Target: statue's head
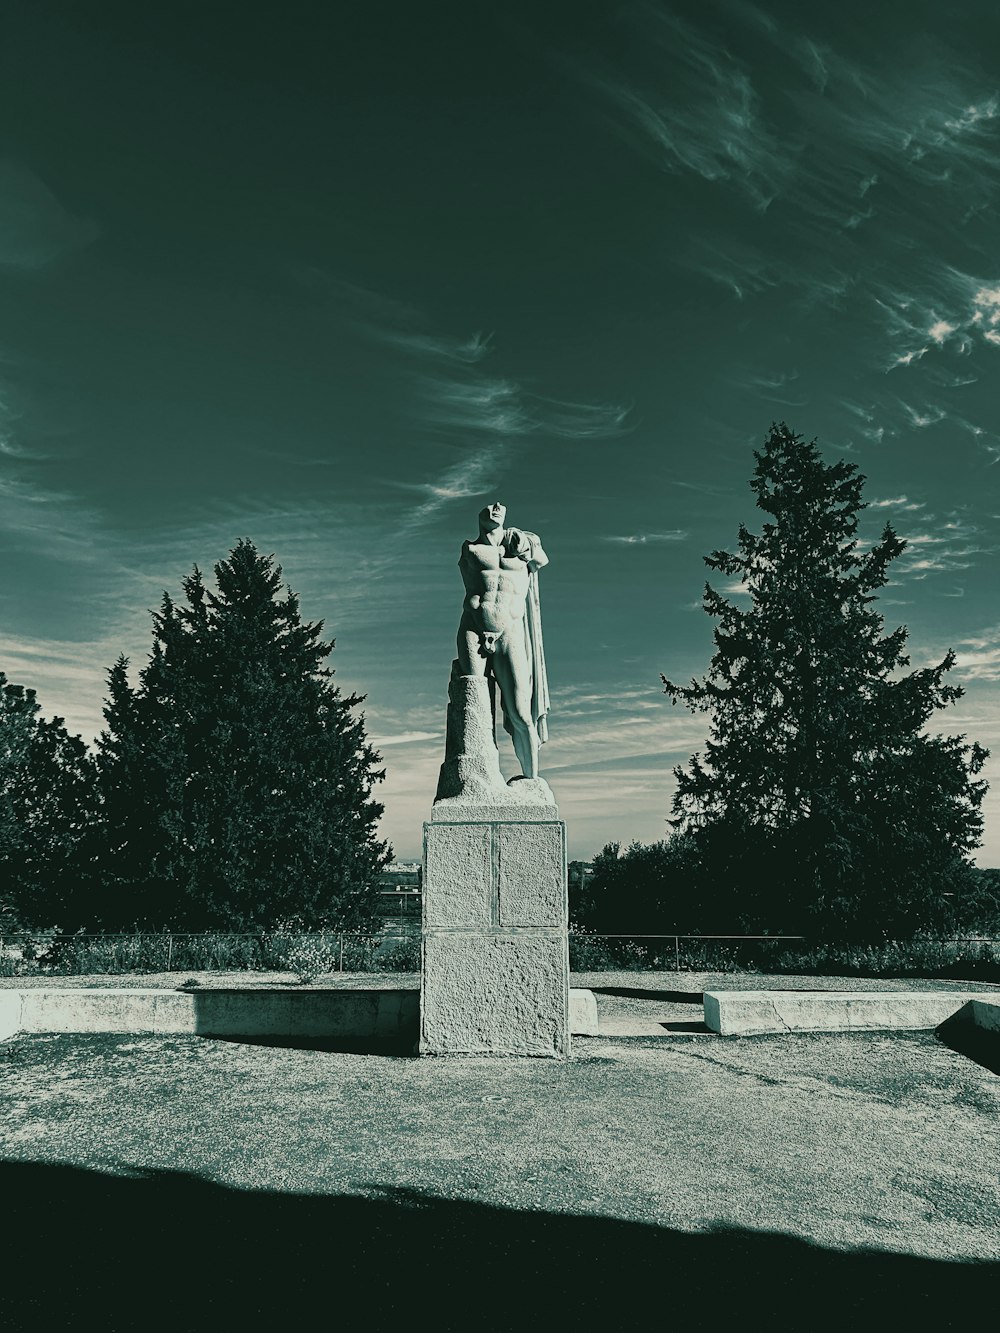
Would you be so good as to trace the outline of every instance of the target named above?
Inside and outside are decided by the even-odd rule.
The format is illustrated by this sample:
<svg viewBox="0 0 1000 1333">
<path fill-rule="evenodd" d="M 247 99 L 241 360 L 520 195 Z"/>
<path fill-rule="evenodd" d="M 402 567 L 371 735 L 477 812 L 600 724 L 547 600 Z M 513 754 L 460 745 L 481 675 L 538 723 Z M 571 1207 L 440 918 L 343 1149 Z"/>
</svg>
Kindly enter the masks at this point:
<svg viewBox="0 0 1000 1333">
<path fill-rule="evenodd" d="M 483 508 L 479 514 L 479 524 L 483 532 L 503 527 L 506 515 L 506 506 L 495 500 Z"/>
</svg>

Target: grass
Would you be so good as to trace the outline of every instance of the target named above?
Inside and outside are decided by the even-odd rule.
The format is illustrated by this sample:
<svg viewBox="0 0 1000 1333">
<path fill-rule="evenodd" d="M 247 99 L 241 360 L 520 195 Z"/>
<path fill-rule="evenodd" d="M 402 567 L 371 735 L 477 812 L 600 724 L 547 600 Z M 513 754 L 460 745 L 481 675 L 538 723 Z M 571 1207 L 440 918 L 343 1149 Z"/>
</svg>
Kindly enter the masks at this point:
<svg viewBox="0 0 1000 1333">
<path fill-rule="evenodd" d="M 379 970 L 410 971 L 419 966 L 419 940 L 413 937 L 385 936 L 377 932 L 365 935 L 279 930 L 254 934 L 202 933 L 198 934 L 144 933 L 92 935 L 9 936 L 0 955 L 0 977 L 142 974 L 169 971 L 290 971 L 306 982 L 325 972 L 370 972 L 377 963 Z"/>
<path fill-rule="evenodd" d="M 776 941 L 679 940 L 675 947 L 673 938 L 646 942 L 639 937 L 609 937 L 577 932 L 570 935 L 570 960 L 573 971 L 598 971 L 602 970 L 767 973 L 825 976 L 944 978 L 1000 982 L 1000 941 L 960 942 L 926 936 L 903 941 L 889 940 L 869 945 L 837 943 L 802 945 Z"/>
<path fill-rule="evenodd" d="M 419 936 L 361 935 L 279 930 L 254 934 L 205 933 L 194 935 L 138 932 L 119 935 L 52 935 L 39 938 L 7 936 L 7 948 L 0 951 L 0 977 L 147 974 L 168 971 L 291 971 L 305 982 L 332 972 L 413 972 L 421 965 Z M 1000 982 L 1000 941 L 956 942 L 927 936 L 867 945 L 830 943 L 801 945 L 779 941 L 693 940 L 651 940 L 593 935 L 578 929 L 570 934 L 570 961 L 573 971 L 657 971 L 765 973 L 870 977 L 924 977 Z"/>
</svg>

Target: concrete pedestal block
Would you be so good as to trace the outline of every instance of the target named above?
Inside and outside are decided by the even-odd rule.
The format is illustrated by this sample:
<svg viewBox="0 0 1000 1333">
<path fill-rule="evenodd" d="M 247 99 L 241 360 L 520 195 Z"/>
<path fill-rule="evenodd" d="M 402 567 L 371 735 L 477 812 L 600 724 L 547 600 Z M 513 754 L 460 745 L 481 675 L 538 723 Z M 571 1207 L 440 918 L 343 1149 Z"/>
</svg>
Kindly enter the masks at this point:
<svg viewBox="0 0 1000 1333">
<path fill-rule="evenodd" d="M 967 1017 L 981 1030 L 1000 1035 L 1000 997 L 993 995 L 981 995 L 970 1001 L 968 1007 L 970 1011 Z"/>
<path fill-rule="evenodd" d="M 4 1040 L 21 1030 L 21 993 L 17 991 L 0 991 L 0 1041 Z"/>
<path fill-rule="evenodd" d="M 443 823 L 440 810 L 424 828 L 423 929 L 420 1053 L 567 1056 L 570 1041 L 565 826 L 559 819 L 502 820 L 493 808 L 484 819 Z"/>
<path fill-rule="evenodd" d="M 569 1014 L 571 1035 L 599 1036 L 598 1013 L 595 994 L 589 989 L 571 989 L 569 993 Z"/>
<path fill-rule="evenodd" d="M 709 1029 L 722 1035 L 753 1035 L 777 1032 L 893 1030 L 928 1030 L 936 1028 L 957 1014 L 974 998 L 972 994 L 954 991 L 890 992 L 788 992 L 769 990 L 754 992 L 721 991 L 704 994 L 704 1021 Z"/>
</svg>

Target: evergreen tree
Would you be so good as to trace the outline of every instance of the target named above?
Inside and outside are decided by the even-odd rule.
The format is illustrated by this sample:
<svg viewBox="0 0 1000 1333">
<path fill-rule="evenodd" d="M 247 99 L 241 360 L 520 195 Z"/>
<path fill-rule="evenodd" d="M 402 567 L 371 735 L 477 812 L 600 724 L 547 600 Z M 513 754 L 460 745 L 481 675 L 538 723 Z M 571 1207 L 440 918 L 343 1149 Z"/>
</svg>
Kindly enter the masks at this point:
<svg viewBox="0 0 1000 1333">
<path fill-rule="evenodd" d="M 281 569 L 242 540 L 215 569 L 217 593 L 206 588 L 198 568 L 181 583 L 187 604 L 177 606 L 166 592 L 154 622 L 153 650 L 134 690 L 129 684 L 126 659 L 120 658 L 109 673 L 105 720 L 98 756 L 105 807 L 106 922 L 240 929 L 296 920 L 306 926 L 369 929 L 377 916 L 377 879 L 390 851 L 374 834 L 383 807 L 371 799 L 372 787 L 385 776 L 365 735 L 361 695 L 342 696 L 325 662 L 334 645 L 321 639 L 322 623 L 303 623 L 295 594 L 282 591 Z"/>
<path fill-rule="evenodd" d="M 742 581 L 751 603 L 744 611 L 706 583 L 703 607 L 716 620 L 715 651 L 707 679 L 682 687 L 663 677 L 666 695 L 710 716 L 710 737 L 702 754 L 675 771 L 674 823 L 695 835 L 719 893 L 736 892 L 747 927 L 824 930 L 860 936 L 908 932 L 943 920 L 945 897 L 969 871 L 968 854 L 979 843 L 985 782 L 975 780 L 989 753 L 963 736 L 928 735 L 924 724 L 964 692 L 944 679 L 956 660 L 950 651 L 936 667 L 907 672 L 906 627 L 887 633 L 874 604 L 891 562 L 906 548 L 889 524 L 871 549 L 861 550 L 857 535 L 864 480 L 852 463 L 824 464 L 817 448 L 781 424 L 772 427 L 749 483 L 766 518 L 758 536 L 740 525 L 737 552 L 715 551 L 704 560 L 713 571 Z"/>
<path fill-rule="evenodd" d="M 702 900 L 698 893 L 697 850 L 691 838 L 676 832 L 670 838 L 648 845 L 634 842 L 624 850 L 619 842 L 608 843 L 594 858 L 589 877 L 570 883 L 569 908 L 571 925 L 606 934 L 642 934 L 711 932 L 715 929 L 727 930 L 733 918 L 719 917 L 719 903 Z"/>
<path fill-rule="evenodd" d="M 81 738 L 68 734 L 61 718 L 42 719 L 34 691 L 11 683 L 0 671 L 0 906 L 6 919 L 27 926 L 75 926 L 84 910 L 90 880 L 98 801 L 95 764 Z"/>
</svg>

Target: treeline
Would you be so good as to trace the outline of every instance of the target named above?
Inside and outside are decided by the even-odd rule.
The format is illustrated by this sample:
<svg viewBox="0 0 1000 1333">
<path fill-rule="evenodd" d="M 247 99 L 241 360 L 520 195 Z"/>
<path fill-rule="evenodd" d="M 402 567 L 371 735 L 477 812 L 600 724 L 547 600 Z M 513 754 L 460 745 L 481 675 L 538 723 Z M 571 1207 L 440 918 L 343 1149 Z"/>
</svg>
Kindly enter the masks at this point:
<svg viewBox="0 0 1000 1333">
<path fill-rule="evenodd" d="M 705 748 L 676 770 L 670 837 L 649 847 L 608 845 L 570 890 L 574 923 L 608 933 L 802 934 L 813 940 L 872 941 L 909 938 L 920 932 L 987 933 L 1000 929 L 1000 871 L 977 871 L 970 860 L 981 839 L 986 749 L 962 735 L 935 734 L 931 722 L 964 695 L 948 678 L 956 656 L 911 671 L 905 625 L 887 632 L 876 602 L 906 544 L 888 523 L 868 547 L 858 540 L 864 478 L 851 463 L 825 464 L 816 446 L 781 425 L 772 426 L 749 483 L 764 517 L 758 534 L 740 525 L 736 551 L 713 551 L 704 561 L 740 595 L 705 585 L 704 608 L 716 623 L 709 672 L 685 686 L 662 677 L 666 696 L 706 718 Z M 216 590 L 207 589 L 197 568 L 184 582 L 180 605 L 165 594 L 154 623 L 152 651 L 134 686 L 123 658 L 109 670 L 104 729 L 92 753 L 57 720 L 42 720 L 33 693 L 0 677 L 0 913 L 11 924 L 98 929 L 241 930 L 280 924 L 365 930 L 377 920 L 377 880 L 390 852 L 374 833 L 382 809 L 371 793 L 384 774 L 365 734 L 359 696 L 344 697 L 333 683 L 321 623 L 303 623 L 295 595 L 282 589 L 280 569 L 244 540 L 215 568 Z"/>
<path fill-rule="evenodd" d="M 306 928 L 369 929 L 378 922 L 378 878 L 391 853 L 375 832 L 382 808 L 370 795 L 385 773 L 366 738 L 360 696 L 341 694 L 326 663 L 334 643 L 322 639 L 322 622 L 303 622 L 296 596 L 282 585 L 280 567 L 243 540 L 215 568 L 216 590 L 207 588 L 197 567 L 183 582 L 183 603 L 165 595 L 154 620 L 150 659 L 130 685 L 127 660 L 121 656 L 108 673 L 105 726 L 92 752 L 57 719 L 42 719 L 34 692 L 0 677 L 0 917 L 7 928 L 241 930 L 293 923 Z"/>
<path fill-rule="evenodd" d="M 903 939 L 924 931 L 992 931 L 1000 927 L 1000 872 L 975 870 L 970 855 L 980 843 L 985 782 L 979 776 L 989 752 L 962 735 L 934 735 L 930 722 L 964 693 L 946 679 L 956 660 L 951 651 L 936 665 L 910 671 L 905 625 L 887 633 L 875 602 L 905 544 L 889 524 L 866 550 L 858 539 L 864 477 L 848 462 L 824 463 L 817 448 L 781 424 L 772 427 L 749 483 L 764 517 L 759 534 L 741 525 L 735 552 L 713 551 L 704 562 L 743 594 L 727 597 L 706 583 L 703 608 L 716 622 L 709 675 L 684 687 L 663 676 L 665 695 L 707 719 L 705 750 L 677 769 L 670 838 L 649 847 L 608 845 L 594 861 L 591 881 L 576 888 L 573 912 L 576 923 L 603 931 L 801 934 L 827 940 Z"/>
<path fill-rule="evenodd" d="M 805 937 L 808 942 L 826 941 L 872 943 L 884 939 L 908 939 L 919 933 L 957 938 L 984 937 L 1000 940 L 1000 868 L 979 868 L 964 862 L 951 877 L 932 881 L 909 901 L 907 909 L 883 897 L 882 881 L 875 877 L 871 885 L 872 905 L 866 920 L 840 924 L 819 919 L 808 900 L 790 904 L 782 874 L 773 881 L 773 895 L 759 882 L 760 866 L 748 855 L 746 871 L 722 880 L 695 838 L 676 833 L 654 844 L 607 844 L 592 862 L 592 872 L 585 880 L 570 878 L 570 917 L 574 925 L 602 935 L 683 935 L 780 934 Z"/>
</svg>

